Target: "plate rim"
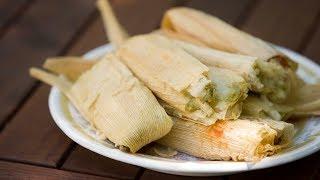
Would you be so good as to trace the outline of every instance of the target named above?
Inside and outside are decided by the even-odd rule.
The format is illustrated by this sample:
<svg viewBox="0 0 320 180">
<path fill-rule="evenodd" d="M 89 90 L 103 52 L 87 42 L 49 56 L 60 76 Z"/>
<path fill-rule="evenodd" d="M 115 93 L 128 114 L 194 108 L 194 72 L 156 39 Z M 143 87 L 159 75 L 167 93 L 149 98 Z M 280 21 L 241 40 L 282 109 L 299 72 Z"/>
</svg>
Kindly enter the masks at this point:
<svg viewBox="0 0 320 180">
<path fill-rule="evenodd" d="M 170 160 L 163 158 L 152 159 L 147 157 L 149 155 L 126 153 L 114 148 L 110 148 L 105 146 L 96 140 L 88 140 L 88 138 L 84 138 L 80 130 L 75 127 L 77 125 L 70 122 L 62 107 L 62 93 L 56 88 L 52 86 L 49 96 L 49 108 L 51 116 L 60 129 L 73 141 L 87 149 L 106 157 L 126 163 L 158 171 L 165 172 L 172 174 L 182 175 L 185 174 L 197 176 L 208 175 L 221 175 L 223 174 L 254 170 L 272 167 L 292 162 L 294 161 L 310 155 L 320 150 L 320 139 L 318 136 L 312 141 L 301 147 L 289 152 L 276 156 L 267 157 L 257 163 L 251 162 L 216 161 L 194 161 L 174 160 Z M 283 47 L 276 46 L 280 51 L 289 56 L 293 57 L 299 63 L 311 70 L 320 78 L 320 66 L 315 63 L 311 60 L 293 51 Z M 113 47 L 109 44 L 105 44 L 89 51 L 83 57 L 90 59 L 96 57 L 100 54 L 112 51 Z"/>
</svg>

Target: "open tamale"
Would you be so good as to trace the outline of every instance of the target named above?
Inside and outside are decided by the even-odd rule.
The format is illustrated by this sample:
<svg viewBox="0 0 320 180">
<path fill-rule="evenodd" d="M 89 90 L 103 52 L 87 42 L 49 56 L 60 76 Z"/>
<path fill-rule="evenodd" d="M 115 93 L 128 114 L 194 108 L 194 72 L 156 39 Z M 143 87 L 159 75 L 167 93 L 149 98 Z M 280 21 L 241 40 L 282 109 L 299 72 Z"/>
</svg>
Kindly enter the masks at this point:
<svg viewBox="0 0 320 180">
<path fill-rule="evenodd" d="M 292 73 L 297 69 L 297 64 L 284 55 L 269 44 L 260 39 L 254 37 L 237 29 L 217 18 L 196 10 L 189 8 L 174 8 L 167 11 L 162 22 L 163 33 L 170 32 L 189 37 L 189 39 L 195 39 L 190 42 L 198 41 L 209 47 L 229 52 L 256 57 L 260 60 L 257 65 L 261 71 L 260 74 L 260 78 L 263 84 L 266 85 L 263 91 L 272 101 L 280 103 L 288 99 L 295 83 L 296 78 L 290 78 L 296 73 Z M 176 35 L 177 38 L 188 42 L 188 38 L 180 38 L 181 35 Z M 175 37 L 172 33 L 168 36 Z"/>
<path fill-rule="evenodd" d="M 219 101 L 217 97 L 216 85 L 208 78 L 209 72 L 209 68 L 203 64 L 196 58 L 188 53 L 169 39 L 163 36 L 156 34 L 150 34 L 146 35 L 142 35 L 131 38 L 122 45 L 117 52 L 117 53 L 125 63 L 133 72 L 141 80 L 161 99 L 170 105 L 183 113 L 183 115 L 199 123 L 206 125 L 210 125 L 219 119 L 236 119 L 238 116 L 231 112 L 226 114 L 216 107 Z"/>
<path fill-rule="evenodd" d="M 135 152 L 145 145 L 162 137 L 169 132 L 172 126 L 172 121 L 165 111 L 160 105 L 150 90 L 142 84 L 118 58 L 111 53 L 102 59 L 90 69 L 82 74 L 75 83 L 71 83 L 64 79 L 50 73 L 35 69 L 31 69 L 31 75 L 36 78 L 45 82 L 53 86 L 57 86 L 70 100 L 82 115 L 104 136 L 114 143 L 116 147 L 125 147 L 131 152 Z"/>
<path fill-rule="evenodd" d="M 281 121 L 276 121 L 268 119 L 254 120 L 241 119 L 230 121 L 219 121 L 210 126 L 205 126 L 173 117 L 174 123 L 172 130 L 164 137 L 157 141 L 158 143 L 188 154 L 198 157 L 210 160 L 222 160 L 245 161 L 256 161 L 262 158 L 273 154 L 290 143 L 294 132 L 292 124 Z"/>
</svg>

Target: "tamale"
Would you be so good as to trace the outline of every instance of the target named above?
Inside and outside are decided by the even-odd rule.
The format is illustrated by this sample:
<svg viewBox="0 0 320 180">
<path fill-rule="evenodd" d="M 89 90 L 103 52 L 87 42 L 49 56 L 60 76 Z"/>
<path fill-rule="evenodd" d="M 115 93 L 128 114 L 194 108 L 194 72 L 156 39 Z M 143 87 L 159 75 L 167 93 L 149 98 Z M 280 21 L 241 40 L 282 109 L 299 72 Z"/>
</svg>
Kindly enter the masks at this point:
<svg viewBox="0 0 320 180">
<path fill-rule="evenodd" d="M 179 7 L 168 10 L 165 14 L 162 21 L 162 28 L 171 31 L 176 32 L 197 40 L 210 47 L 221 50 L 246 55 L 253 56 L 263 60 L 267 61 L 271 59 L 275 59 L 283 65 L 291 68 L 296 69 L 297 64 L 292 61 L 287 57 L 269 44 L 258 38 L 252 36 L 246 33 L 241 31 L 230 25 L 218 18 L 197 10 L 189 8 L 183 7 Z"/>
<path fill-rule="evenodd" d="M 195 39 L 212 48 L 229 52 L 256 57 L 260 60 L 257 64 L 261 70 L 260 74 L 260 78 L 265 87 L 262 92 L 267 95 L 270 100 L 278 103 L 283 102 L 288 99 L 295 83 L 296 78 L 289 78 L 296 74 L 294 73 L 297 68 L 297 64 L 269 44 L 260 39 L 256 38 L 237 29 L 217 18 L 196 10 L 189 8 L 174 8 L 167 11 L 162 21 L 162 29 L 164 29 L 163 33 L 172 32 L 190 37 L 189 39 Z M 180 38 L 180 35 L 176 38 L 188 41 L 189 38 Z M 172 33 L 168 36 L 174 37 Z M 195 40 L 190 41 L 195 43 Z"/>
<path fill-rule="evenodd" d="M 142 35 L 131 38 L 122 45 L 117 52 L 117 53 L 125 63 L 133 72 L 136 76 L 144 82 L 159 98 L 163 100 L 171 106 L 182 112 L 187 117 L 205 125 L 210 125 L 219 119 L 232 119 L 237 118 L 236 116 L 232 117 L 221 116 L 220 111 L 215 109 L 218 101 L 215 89 L 215 85 L 208 77 L 209 68 L 201 63 L 200 61 L 179 47 L 169 39 L 163 36 L 156 34 L 150 34 L 146 35 Z"/>
<path fill-rule="evenodd" d="M 162 137 L 169 132 L 172 126 L 172 121 L 165 111 L 160 105 L 150 90 L 142 84 L 118 58 L 112 54 L 108 54 L 103 60 L 101 60 L 89 70 L 82 74 L 73 85 L 66 80 L 52 74 L 39 70 L 31 69 L 32 76 L 45 82 L 53 86 L 57 86 L 70 100 L 84 117 L 96 128 L 98 132 L 114 143 L 116 147 L 128 149 L 131 152 L 135 152 L 145 145 Z"/>
<path fill-rule="evenodd" d="M 164 137 L 157 141 L 158 143 L 188 154 L 198 157 L 210 160 L 223 160 L 246 161 L 256 161 L 262 158 L 273 154 L 287 145 L 292 138 L 294 130 L 293 125 L 282 121 L 266 120 L 254 120 L 241 119 L 230 121 L 219 121 L 210 126 L 205 126 L 177 118 L 173 118 L 174 124 L 171 131 Z"/>
<path fill-rule="evenodd" d="M 258 65 L 258 59 L 255 57 L 229 53 L 209 48 L 178 40 L 174 40 L 174 42 L 185 50 L 189 53 L 196 57 L 204 64 L 210 67 L 218 67 L 228 69 L 237 73 L 243 77 L 250 85 L 250 90 L 257 92 L 261 92 L 264 86 L 258 76 L 260 72 Z"/>
</svg>

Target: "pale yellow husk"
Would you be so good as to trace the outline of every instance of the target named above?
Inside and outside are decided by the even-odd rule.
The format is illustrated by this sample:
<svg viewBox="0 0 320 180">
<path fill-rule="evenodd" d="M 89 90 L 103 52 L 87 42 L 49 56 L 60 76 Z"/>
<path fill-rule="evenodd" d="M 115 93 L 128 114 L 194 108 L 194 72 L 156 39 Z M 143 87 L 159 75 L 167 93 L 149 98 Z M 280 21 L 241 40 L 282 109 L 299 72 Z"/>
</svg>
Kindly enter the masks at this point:
<svg viewBox="0 0 320 180">
<path fill-rule="evenodd" d="M 197 10 L 189 8 L 183 7 L 179 7 L 167 11 L 164 16 L 162 22 L 162 28 L 168 31 L 176 32 L 182 36 L 188 36 L 193 39 L 195 39 L 210 47 L 221 50 L 240 54 L 253 56 L 258 58 L 262 60 L 268 60 L 272 58 L 276 58 L 283 64 L 296 68 L 293 62 L 269 44 L 258 38 L 252 36 L 246 33 L 241 31 L 230 25 L 218 18 Z"/>
<path fill-rule="evenodd" d="M 258 120 L 254 121 L 245 119 L 241 119 L 232 121 L 219 121 L 210 126 L 205 126 L 188 121 L 176 118 L 174 118 L 174 125 L 171 131 L 164 137 L 157 141 L 158 143 L 188 154 L 198 157 L 210 160 L 223 160 L 246 161 L 256 161 L 262 158 L 273 154 L 288 144 L 292 138 L 294 130 L 292 124 L 286 123 L 281 121 L 267 120 Z"/>
<path fill-rule="evenodd" d="M 228 69 L 237 73 L 243 77 L 249 84 L 251 90 L 257 92 L 261 92 L 264 86 L 261 82 L 258 76 L 259 70 L 257 64 L 258 58 L 254 57 L 236 54 L 229 53 L 202 46 L 200 46 L 190 43 L 183 41 L 178 40 L 174 40 L 174 42 L 185 50 L 189 53 L 196 57 L 204 64 L 208 66 L 218 67 Z"/>
<path fill-rule="evenodd" d="M 129 36 L 128 34 L 120 24 L 117 19 L 114 13 L 108 0 L 97 0 L 97 7 L 99 10 L 103 20 L 104 28 L 111 43 L 116 47 L 123 43 Z"/>
<path fill-rule="evenodd" d="M 291 116 L 294 112 L 294 107 L 292 106 L 281 104 L 272 103 L 264 96 L 258 97 L 260 96 L 253 96 L 251 95 L 246 98 L 243 102 L 243 110 L 241 115 L 242 117 L 263 118 L 271 118 L 275 120 L 285 120 Z"/>
<path fill-rule="evenodd" d="M 88 61 L 81 57 L 75 57 L 71 56 L 69 57 L 56 57 L 48 58 L 43 65 L 43 69 L 44 68 L 48 70 L 57 74 L 62 74 L 68 78 L 69 78 L 69 80 L 73 81 L 77 80 L 80 75 L 84 72 L 90 69 L 97 61 L 98 60 L 92 60 Z"/>
<path fill-rule="evenodd" d="M 40 70 L 31 70 L 31 75 L 34 77 L 59 88 L 70 100 L 84 117 L 104 136 L 114 143 L 116 147 L 126 147 L 131 152 L 135 152 L 145 145 L 162 137 L 169 132 L 172 126 L 172 121 L 165 111 L 160 105 L 150 90 L 143 85 L 129 70 L 118 58 L 111 54 L 100 61 L 89 70 L 82 74 L 74 84 L 68 83 L 66 87 L 64 84 L 68 81 L 63 80 L 58 77 Z"/>
</svg>

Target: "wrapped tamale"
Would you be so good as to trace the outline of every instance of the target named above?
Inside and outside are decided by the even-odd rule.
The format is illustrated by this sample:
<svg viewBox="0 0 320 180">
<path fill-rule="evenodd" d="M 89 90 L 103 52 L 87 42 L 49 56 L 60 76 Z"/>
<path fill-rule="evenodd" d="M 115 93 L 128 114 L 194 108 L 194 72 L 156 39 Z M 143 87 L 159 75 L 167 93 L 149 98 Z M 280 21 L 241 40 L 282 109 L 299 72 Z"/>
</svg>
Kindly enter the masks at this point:
<svg viewBox="0 0 320 180">
<path fill-rule="evenodd" d="M 252 36 L 246 33 L 241 31 L 230 25 L 218 18 L 197 10 L 189 8 L 183 7 L 179 7 L 167 11 L 164 16 L 162 22 L 162 28 L 168 31 L 172 31 L 194 39 L 193 41 L 198 41 L 210 47 L 217 49 L 234 53 L 237 53 L 256 57 L 262 60 L 268 61 L 272 59 L 276 59 L 278 61 L 283 65 L 295 69 L 297 64 L 293 62 L 287 57 L 269 44 L 258 38 Z M 187 40 L 186 38 L 183 40 Z"/>
<path fill-rule="evenodd" d="M 103 60 L 101 60 L 90 69 L 82 74 L 74 84 L 72 84 L 66 80 L 47 72 L 35 69 L 31 69 L 31 75 L 36 78 L 41 80 L 53 86 L 57 86 L 70 100 L 79 111 L 97 130 L 101 135 L 107 138 L 114 143 L 116 147 L 125 148 L 131 152 L 135 152 L 145 145 L 162 137 L 169 132 L 172 126 L 172 121 L 165 111 L 160 105 L 150 90 L 142 84 L 120 60 L 112 54 L 108 54 Z"/>
<path fill-rule="evenodd" d="M 294 134 L 294 125 L 282 121 L 266 120 L 255 120 L 241 119 L 230 121 L 219 121 L 210 126 L 205 126 L 173 117 L 174 123 L 172 130 L 164 137 L 157 141 L 158 143 L 172 148 L 184 153 L 209 160 L 222 160 L 245 161 L 256 161 L 267 156 L 272 155 L 282 148 L 289 144 Z"/>
<path fill-rule="evenodd" d="M 141 80 L 161 99 L 170 105 L 183 113 L 183 115 L 199 123 L 206 125 L 210 125 L 219 119 L 235 119 L 239 116 L 234 116 L 234 113 L 221 113 L 221 109 L 216 109 L 216 105 L 218 104 L 216 85 L 208 78 L 209 68 L 201 63 L 198 59 L 191 55 L 167 38 L 157 34 L 150 34 L 132 37 L 121 46 L 117 52 L 117 53 L 125 63 L 133 72 Z M 232 116 L 226 116 L 232 114 Z"/>
</svg>

